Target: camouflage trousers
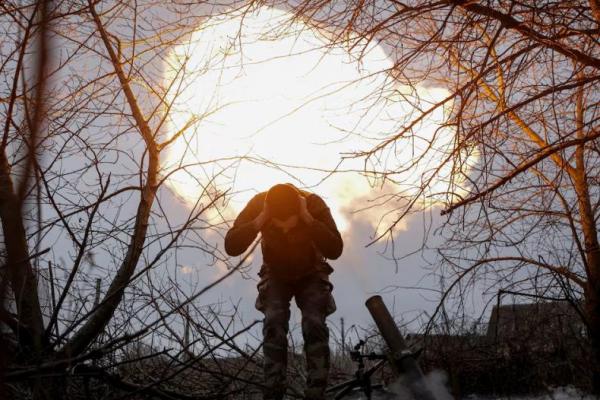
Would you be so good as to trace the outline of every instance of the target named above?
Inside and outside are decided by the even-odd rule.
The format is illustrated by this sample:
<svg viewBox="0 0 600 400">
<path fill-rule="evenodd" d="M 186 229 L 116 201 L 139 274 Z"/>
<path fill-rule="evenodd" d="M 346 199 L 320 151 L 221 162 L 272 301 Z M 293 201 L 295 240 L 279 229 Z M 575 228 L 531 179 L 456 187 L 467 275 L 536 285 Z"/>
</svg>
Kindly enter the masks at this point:
<svg viewBox="0 0 600 400">
<path fill-rule="evenodd" d="M 258 285 L 259 294 L 256 303 L 256 308 L 264 314 L 263 329 L 264 377 L 264 399 L 282 399 L 286 390 L 287 349 L 288 345 L 287 336 L 289 328 L 290 308 L 290 302 L 293 296 L 302 315 L 302 331 L 304 342 L 304 351 L 307 363 L 307 379 L 305 393 L 305 399 L 317 400 L 324 399 L 324 392 L 327 385 L 330 358 L 329 339 L 329 330 L 326 324 L 326 317 L 335 311 L 336 307 L 331 292 L 333 287 L 328 278 L 327 274 L 320 272 L 290 283 L 264 275 Z"/>
</svg>

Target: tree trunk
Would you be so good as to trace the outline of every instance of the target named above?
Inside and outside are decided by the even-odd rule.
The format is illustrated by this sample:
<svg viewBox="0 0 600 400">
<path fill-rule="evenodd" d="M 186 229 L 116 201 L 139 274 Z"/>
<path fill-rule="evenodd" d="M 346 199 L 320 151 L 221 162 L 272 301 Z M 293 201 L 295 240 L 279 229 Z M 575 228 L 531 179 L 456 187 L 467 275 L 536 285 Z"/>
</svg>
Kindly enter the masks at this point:
<svg viewBox="0 0 600 400">
<path fill-rule="evenodd" d="M 151 212 L 158 185 L 159 155 L 159 150 L 152 131 L 143 113 L 126 75 L 122 68 L 121 62 L 110 41 L 110 37 L 94 7 L 94 3 L 89 0 L 89 8 L 98 31 L 104 44 L 130 109 L 137 128 L 146 145 L 148 161 L 146 172 L 146 181 L 141 188 L 141 195 L 129 244 L 124 258 L 103 299 L 96 310 L 87 321 L 63 348 L 59 352 L 60 357 L 69 358 L 82 353 L 89 345 L 104 329 L 112 317 L 122 299 L 123 294 L 136 267 L 143 250 Z"/>
<path fill-rule="evenodd" d="M 584 239 L 584 259 L 587 278 L 587 285 L 584 291 L 585 310 L 593 356 L 592 375 L 593 389 L 596 394 L 600 394 L 600 247 L 598 239 L 598 233 L 591 203 L 585 161 L 585 144 L 579 144 L 576 149 L 575 157 L 576 165 L 575 172 L 571 176 L 577 197 L 581 228 Z M 576 107 L 576 113 L 577 135 L 579 139 L 585 137 L 584 126 L 584 110 L 583 87 L 577 92 Z"/>
<path fill-rule="evenodd" d="M 600 395 L 600 284 L 596 283 L 595 287 L 591 284 L 591 282 L 586 294 L 585 311 L 588 321 L 590 342 L 592 349 L 593 362 L 592 369 L 592 389 L 594 394 Z"/>
<path fill-rule="evenodd" d="M 31 264 L 25 229 L 23 222 L 20 202 L 15 194 L 12 180 L 10 174 L 10 167 L 4 152 L 0 152 L 0 216 L 6 249 L 7 275 L 15 302 L 19 325 L 18 332 L 18 339 L 24 350 L 30 351 L 34 359 L 40 356 L 43 346 L 43 321 L 39 302 L 36 277 Z"/>
</svg>

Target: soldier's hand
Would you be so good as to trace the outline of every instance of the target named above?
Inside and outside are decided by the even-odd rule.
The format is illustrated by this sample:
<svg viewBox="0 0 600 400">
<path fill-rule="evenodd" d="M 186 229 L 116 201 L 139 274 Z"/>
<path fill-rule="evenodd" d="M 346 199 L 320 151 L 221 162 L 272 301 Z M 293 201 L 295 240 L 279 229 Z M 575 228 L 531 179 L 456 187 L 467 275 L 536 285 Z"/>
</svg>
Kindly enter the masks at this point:
<svg viewBox="0 0 600 400">
<path fill-rule="evenodd" d="M 299 196 L 300 200 L 300 206 L 299 213 L 300 217 L 306 224 L 310 224 L 312 223 L 314 219 L 308 210 L 306 197 L 301 195 Z"/>
<path fill-rule="evenodd" d="M 253 221 L 255 229 L 258 230 L 262 229 L 262 228 L 270 218 L 270 214 L 268 208 L 266 204 L 264 204 L 261 212 Z"/>
</svg>

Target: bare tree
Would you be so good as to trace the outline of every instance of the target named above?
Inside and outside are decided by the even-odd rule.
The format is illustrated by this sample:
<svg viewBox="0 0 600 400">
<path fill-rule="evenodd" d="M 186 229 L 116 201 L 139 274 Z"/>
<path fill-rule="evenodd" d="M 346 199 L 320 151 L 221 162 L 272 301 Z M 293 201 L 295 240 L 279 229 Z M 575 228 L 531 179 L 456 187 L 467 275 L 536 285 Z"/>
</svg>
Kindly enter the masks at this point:
<svg viewBox="0 0 600 400">
<path fill-rule="evenodd" d="M 400 200 L 396 218 L 380 238 L 393 239 L 394 228 L 400 220 L 420 210 L 418 200 L 430 196 L 435 180 L 444 179 L 447 190 L 437 197 L 447 218 L 441 231 L 447 241 L 438 249 L 443 265 L 434 272 L 441 274 L 443 295 L 436 314 L 453 298 L 459 309 L 464 303 L 462 299 L 476 287 L 489 293 L 502 289 L 568 301 L 577 309 L 586 325 L 596 361 L 591 379 L 600 392 L 600 274 L 598 234 L 598 124 L 598 82 L 600 75 L 598 2 L 439 1 L 431 2 L 362 1 L 337 7 L 331 3 L 306 0 L 292 8 L 296 16 L 330 32 L 332 39 L 349 46 L 366 48 L 369 42 L 380 43 L 394 59 L 394 67 L 384 71 L 394 82 L 414 87 L 425 84 L 446 88 L 448 95 L 434 104 L 422 104 L 417 95 L 403 99 L 417 105 L 408 122 L 402 115 L 396 131 L 381 139 L 378 145 L 354 155 L 365 159 L 383 180 L 393 181 L 395 174 L 411 170 L 423 176 L 413 192 L 400 191 L 387 202 Z M 420 137 L 419 124 L 440 108 L 447 111 L 446 128 L 456 137 L 439 158 L 439 164 L 424 171 L 415 168 L 417 161 L 401 167 L 393 162 L 397 149 L 414 144 Z M 433 141 L 415 159 L 436 150 Z M 449 167 L 453 174 L 441 175 L 443 166 Z"/>
<path fill-rule="evenodd" d="M 194 302 L 205 292 L 246 265 L 246 257 L 232 265 L 206 237 L 206 232 L 218 232 L 218 224 L 206 216 L 227 194 L 213 183 L 214 178 L 197 182 L 201 193 L 195 205 L 172 212 L 173 197 L 164 186 L 170 174 L 187 169 L 187 164 L 166 170 L 160 160 L 176 140 L 189 139 L 198 132 L 187 125 L 177 133 L 169 132 L 172 105 L 181 89 L 181 76 L 186 73 L 186 59 L 173 67 L 175 79 L 165 79 L 165 63 L 175 46 L 185 42 L 207 16 L 201 12 L 194 16 L 189 6 L 148 4 L 124 2 L 9 1 L 0 3 L 0 28 L 3 36 L 0 63 L 3 138 L 0 153 L 0 218 L 2 225 L 1 335 L 3 348 L 2 379 L 8 384 L 29 383 L 34 398 L 61 398 L 66 392 L 65 376 L 92 376 L 120 389 L 163 397 L 187 395 L 169 387 L 169 383 L 215 352 L 233 352 L 253 361 L 247 350 L 241 350 L 234 339 L 255 325 L 239 327 L 239 323 L 219 326 L 225 318 L 238 318 L 203 309 Z M 118 352 L 138 342 L 156 342 L 158 348 L 171 344 L 190 357 L 182 362 L 172 351 L 156 350 L 127 359 L 126 363 L 149 358 L 176 357 L 169 362 L 162 362 L 150 385 L 139 385 L 115 373 L 126 362 L 116 359 Z M 207 264 L 224 263 L 231 271 L 214 283 L 184 291 L 175 273 L 164 279 L 164 271 L 177 265 L 177 257 L 181 248 L 204 255 Z M 238 373 L 214 372 L 223 382 L 257 384 L 239 374 L 246 366 L 238 365 Z M 187 389 L 207 397 L 217 397 L 212 386 Z"/>
<path fill-rule="evenodd" d="M 192 359 L 178 363 L 177 374 L 197 367 L 193 361 L 212 355 L 222 345 L 251 363 L 252 354 L 236 347 L 231 329 L 214 329 L 219 320 L 193 303 L 211 284 L 192 293 L 178 293 L 176 280 L 165 286 L 155 280 L 157 270 L 175 259 L 183 243 L 215 261 L 227 262 L 202 234 L 217 227 L 204 215 L 227 194 L 210 182 L 198 181 L 203 193 L 194 207 L 177 220 L 160 198 L 169 172 L 162 169 L 161 157 L 173 142 L 195 134 L 193 122 L 174 134 L 167 134 L 171 107 L 181 88 L 180 78 L 165 82 L 162 67 L 174 46 L 186 40 L 209 13 L 184 3 L 157 4 L 137 2 L 4 1 L 0 5 L 0 27 L 8 45 L 1 48 L 0 64 L 3 137 L 0 158 L 0 216 L 4 243 L 2 275 L 2 337 L 7 346 L 4 380 L 33 382 L 35 398 L 60 397 L 59 385 L 47 385 L 54 375 L 95 372 L 100 379 L 125 390 L 168 397 L 170 392 L 162 384 L 176 379 L 169 373 L 156 383 L 137 385 L 103 368 L 94 369 L 87 361 L 97 361 L 140 338 L 167 338 Z M 395 63 L 385 71 L 388 86 L 376 94 L 384 101 L 406 101 L 415 107 L 409 116 L 398 116 L 398 128 L 379 140 L 378 144 L 352 156 L 365 159 L 366 172 L 392 187 L 402 187 L 401 174 L 420 174 L 412 191 L 393 190 L 379 200 L 394 205 L 395 218 L 379 238 L 391 239 L 399 221 L 418 211 L 424 198 L 435 197 L 448 217 L 441 232 L 447 240 L 440 249 L 443 293 L 439 310 L 452 298 L 460 308 L 462 296 L 476 285 L 571 301 L 587 325 L 596 362 L 592 382 L 600 383 L 600 251 L 598 243 L 598 139 L 599 19 L 597 2 L 368 1 L 337 3 L 306 0 L 297 3 L 273 2 L 268 5 L 292 11 L 295 17 L 323 32 L 333 44 L 366 51 L 371 42 L 380 42 Z M 396 150 L 423 142 L 419 131 L 424 121 L 440 109 L 447 113 L 445 123 L 407 165 L 397 165 Z M 447 89 L 447 97 L 432 103 L 419 97 L 418 86 L 435 85 Z M 435 139 L 450 132 L 454 139 L 440 148 Z M 445 182 L 445 193 L 430 193 L 439 179 Z M 173 75 L 189 74 L 183 59 Z M 220 382 L 239 380 L 221 369 Z M 433 152 L 438 163 L 421 166 Z M 193 343 L 204 342 L 205 351 L 197 354 Z M 399 84 L 414 89 L 407 94 L 396 90 Z M 237 9 L 236 4 L 224 4 L 224 12 Z M 137 358 L 163 355 L 160 350 Z M 117 368 L 117 360 L 103 365 Z M 171 326 L 178 317 L 182 327 Z M 204 317 L 206 324 L 192 325 Z"/>
</svg>

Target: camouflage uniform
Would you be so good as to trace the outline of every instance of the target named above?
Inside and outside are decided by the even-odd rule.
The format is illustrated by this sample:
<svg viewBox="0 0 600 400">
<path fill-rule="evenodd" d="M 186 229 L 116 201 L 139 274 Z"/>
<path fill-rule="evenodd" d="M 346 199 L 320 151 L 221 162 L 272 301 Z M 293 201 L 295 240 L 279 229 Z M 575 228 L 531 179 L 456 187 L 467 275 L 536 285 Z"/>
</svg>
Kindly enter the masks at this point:
<svg viewBox="0 0 600 400">
<path fill-rule="evenodd" d="M 287 340 L 290 312 L 290 302 L 293 296 L 302 314 L 302 329 L 308 374 L 305 399 L 323 400 L 329 369 L 329 331 L 325 321 L 327 316 L 336 310 L 332 294 L 332 285 L 327 277 L 333 270 L 325 260 L 339 258 L 343 247 L 341 236 L 326 204 L 318 195 L 301 191 L 306 200 L 307 208 L 314 220 L 309 224 L 302 222 L 285 233 L 273 224 L 268 223 L 261 229 L 262 241 L 263 265 L 259 274 L 261 279 L 257 286 L 259 292 L 255 307 L 264 314 L 263 334 L 264 338 L 263 349 L 264 355 L 265 399 L 281 399 L 286 391 Z M 237 218 L 225 237 L 225 248 L 228 254 L 234 256 L 243 253 L 255 239 L 258 233 L 252 222 L 262 210 L 266 193 L 260 193 L 251 200 Z"/>
<path fill-rule="evenodd" d="M 267 272 L 262 278 L 258 285 L 259 294 L 256 303 L 256 308 L 264 313 L 263 332 L 264 373 L 266 389 L 264 395 L 264 399 L 281 399 L 286 390 L 287 347 L 288 343 L 287 336 L 289 325 L 291 297 L 295 297 L 296 303 L 302 314 L 302 331 L 308 372 L 305 395 L 307 399 L 324 399 L 324 391 L 327 385 L 330 352 L 329 345 L 329 332 L 325 318 L 336 310 L 334 299 L 331 294 L 332 286 L 326 273 L 319 273 L 308 276 L 296 282 L 290 283 L 269 277 Z"/>
</svg>

